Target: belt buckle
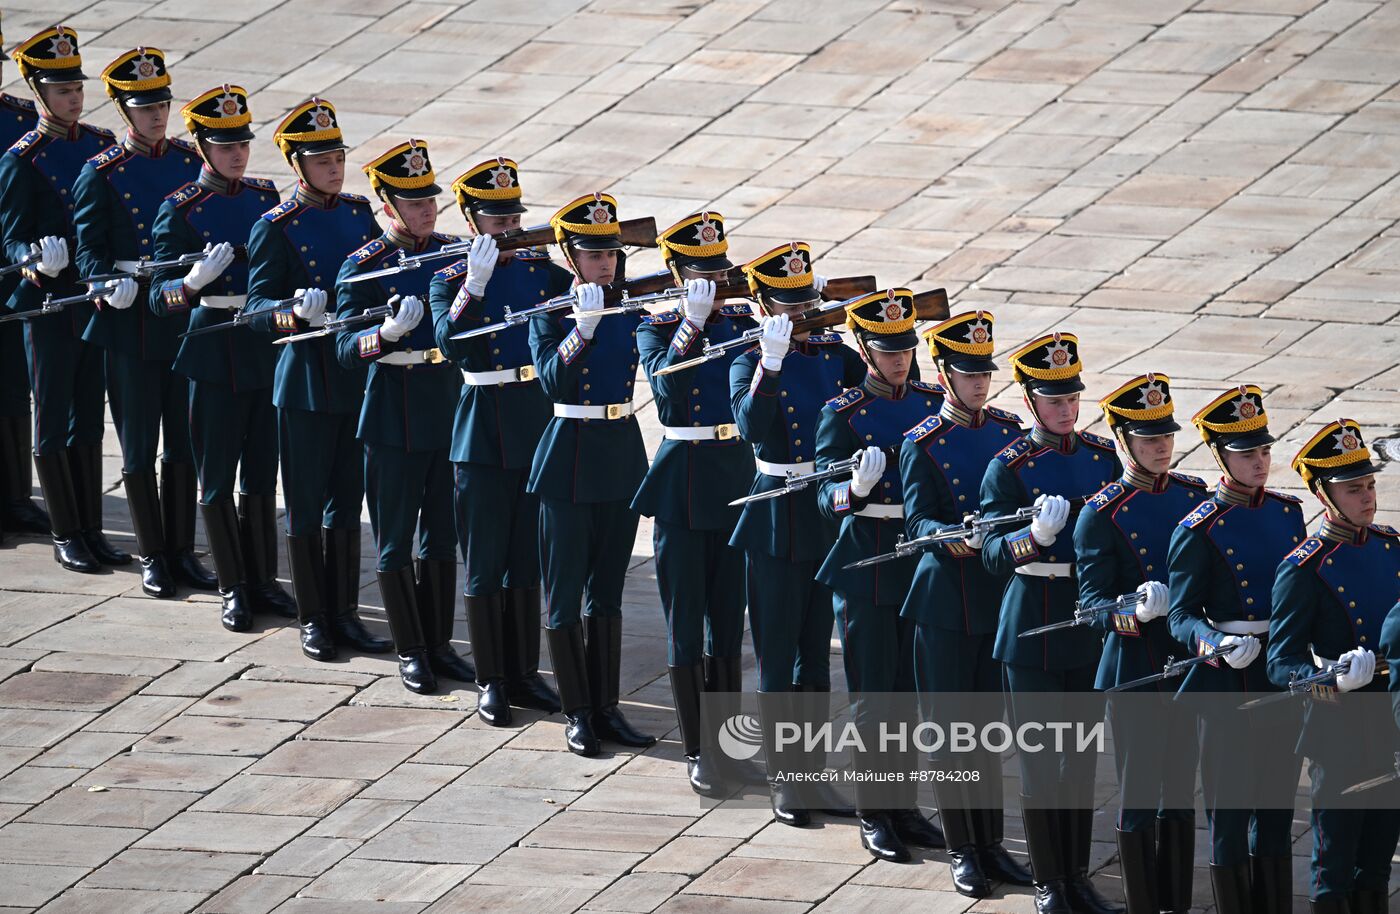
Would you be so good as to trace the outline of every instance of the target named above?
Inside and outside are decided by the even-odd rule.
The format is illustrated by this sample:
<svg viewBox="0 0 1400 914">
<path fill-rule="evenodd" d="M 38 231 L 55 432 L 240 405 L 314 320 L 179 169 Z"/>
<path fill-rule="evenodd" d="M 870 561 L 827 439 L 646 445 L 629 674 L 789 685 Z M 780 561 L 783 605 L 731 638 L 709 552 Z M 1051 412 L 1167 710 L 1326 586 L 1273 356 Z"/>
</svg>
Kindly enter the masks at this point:
<svg viewBox="0 0 1400 914">
<path fill-rule="evenodd" d="M 517 380 L 522 382 L 535 380 L 537 376 L 536 368 L 532 365 L 521 366 L 515 370 Z"/>
<path fill-rule="evenodd" d="M 444 362 L 445 358 L 439 349 L 435 348 L 432 348 L 422 351 L 422 359 L 425 364 L 438 364 Z"/>
<path fill-rule="evenodd" d="M 735 437 L 737 434 L 737 423 L 727 423 L 715 426 L 715 439 L 722 441 Z"/>
<path fill-rule="evenodd" d="M 628 404 L 608 404 L 604 407 L 605 411 L 605 418 L 612 420 L 618 419 L 624 417 L 623 408 Z"/>
</svg>

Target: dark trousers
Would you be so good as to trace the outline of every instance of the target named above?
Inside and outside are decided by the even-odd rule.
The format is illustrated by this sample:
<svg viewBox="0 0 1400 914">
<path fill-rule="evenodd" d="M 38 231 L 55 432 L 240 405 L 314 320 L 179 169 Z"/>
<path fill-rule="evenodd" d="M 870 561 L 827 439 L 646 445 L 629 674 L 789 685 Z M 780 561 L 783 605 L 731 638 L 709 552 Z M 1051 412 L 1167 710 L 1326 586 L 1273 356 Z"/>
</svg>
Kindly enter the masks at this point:
<svg viewBox="0 0 1400 914">
<path fill-rule="evenodd" d="M 189 419 L 192 446 L 201 490 L 201 504 L 207 504 L 234 496 L 235 475 L 242 493 L 271 496 L 275 494 L 277 467 L 276 415 L 269 388 L 237 393 L 231 386 L 195 380 L 190 382 Z"/>
<path fill-rule="evenodd" d="M 716 530 L 691 530 L 684 526 L 656 520 L 653 527 L 655 565 L 661 601 L 668 627 L 668 664 L 676 668 L 702 662 L 705 654 L 716 657 L 737 658 L 741 655 L 744 623 L 744 553 L 728 544 L 728 532 Z"/>
<path fill-rule="evenodd" d="M 23 328 L 19 322 L 10 321 L 0 325 L 0 417 L 29 418 L 31 409 L 30 384 L 29 380 Z"/>
<path fill-rule="evenodd" d="M 1291 853 L 1291 828 L 1295 796 L 1301 769 L 1301 759 L 1287 750 L 1297 740 L 1298 722 L 1296 705 L 1285 703 L 1247 711 L 1216 708 L 1201 714 L 1198 719 L 1202 791 L 1212 848 L 1210 862 L 1223 867 L 1247 863 L 1250 855 L 1261 857 L 1288 857 Z M 1268 759 L 1267 765 L 1242 761 Z M 1260 748 L 1271 745 L 1273 752 Z"/>
<path fill-rule="evenodd" d="M 830 589 L 816 580 L 819 561 L 791 561 L 755 550 L 746 552 L 747 572 L 746 584 L 751 628 L 758 671 L 759 692 L 786 692 L 798 684 L 811 691 L 830 691 L 830 641 L 833 625 L 832 595 Z"/>
<path fill-rule="evenodd" d="M 914 677 L 926 717 L 947 729 L 948 722 L 966 720 L 980 728 L 1005 717 L 1002 664 L 993 657 L 995 633 L 973 635 L 926 625 L 915 625 L 913 648 Z M 979 747 L 974 752 L 954 754 L 944 751 L 935 754 L 934 759 L 943 768 L 979 771 L 978 780 L 963 785 L 971 808 L 993 809 L 997 817 L 1001 816 L 1004 804 L 1002 765 L 1000 757 Z M 961 700 L 963 694 L 977 696 L 974 701 Z"/>
<path fill-rule="evenodd" d="M 103 374 L 104 350 L 72 336 L 62 324 L 55 326 L 53 322 L 66 322 L 69 317 L 63 314 L 25 321 L 25 346 L 29 375 L 29 383 L 34 399 L 34 451 L 39 456 L 51 455 L 67 447 L 100 444 L 102 438 L 105 388 Z"/>
<path fill-rule="evenodd" d="M 1119 829 L 1125 831 L 1153 829 L 1158 818 L 1194 821 L 1194 787 L 1198 758 L 1195 713 L 1183 703 L 1173 701 L 1171 696 L 1137 692 L 1128 701 L 1115 701 L 1115 696 L 1108 696 L 1108 714 L 1113 733 L 1115 763 L 1120 789 Z"/>
<path fill-rule="evenodd" d="M 853 719 L 865 748 L 856 753 L 856 768 L 863 772 L 908 776 L 919 767 L 915 752 L 885 749 L 881 724 L 885 733 L 912 732 L 917 722 L 917 702 L 914 696 L 913 649 L 914 623 L 900 616 L 900 604 L 877 604 L 864 597 L 850 598 L 839 592 L 834 593 L 834 610 Z M 861 809 L 908 808 L 916 804 L 917 782 L 911 780 L 901 783 L 889 782 L 868 787 L 863 783 L 856 785 L 857 804 Z"/>
<path fill-rule="evenodd" d="M 424 451 L 409 451 L 398 447 L 365 443 L 364 449 L 367 498 L 372 529 L 378 552 L 378 571 L 392 571 L 412 564 L 415 529 L 419 540 L 418 557 L 455 564 L 456 539 L 453 527 L 452 477 L 447 448 Z"/>
<path fill-rule="evenodd" d="M 1005 664 L 1004 670 L 1007 701 L 1013 732 L 1028 722 L 1065 721 L 1083 723 L 1086 734 L 1093 723 L 1102 721 L 1102 710 L 1095 716 L 1089 715 L 1078 699 L 1094 695 L 1095 663 L 1062 670 L 1052 670 Z M 1024 796 L 1042 806 L 1053 806 L 1064 809 L 1092 809 L 1096 763 L 1096 756 L 1092 748 L 1076 752 L 1077 735 L 1072 727 L 1065 734 L 1061 752 L 1054 751 L 1054 734 L 1048 729 L 1029 738 L 1045 746 L 1040 752 L 1018 752 Z M 1062 698 L 1079 692 L 1073 705 Z"/>
<path fill-rule="evenodd" d="M 484 596 L 507 589 L 538 587 L 540 579 L 539 562 L 540 546 L 538 534 L 539 512 L 538 498 L 525 491 L 529 468 L 508 469 L 482 464 L 454 462 L 455 524 L 465 571 L 464 593 L 471 596 Z"/>
<path fill-rule="evenodd" d="M 106 353 L 106 380 L 115 429 L 121 445 L 124 473 L 135 473 L 150 469 L 155 463 L 158 445 L 164 446 L 160 457 L 167 463 L 192 463 L 189 387 L 188 379 L 172 371 L 172 362 L 143 360 L 114 350 Z"/>
<path fill-rule="evenodd" d="M 621 616 L 622 612 L 622 594 L 639 518 L 625 500 L 583 503 L 540 497 L 539 550 L 548 627 L 556 630 L 578 622 L 581 614 Z"/>
<path fill-rule="evenodd" d="M 278 437 L 286 512 L 286 527 L 289 534 L 299 536 L 312 535 L 321 527 L 354 531 L 358 534 L 361 507 L 364 497 L 364 459 L 362 445 L 356 437 L 357 417 L 353 414 L 322 413 L 296 409 L 279 409 Z"/>
</svg>

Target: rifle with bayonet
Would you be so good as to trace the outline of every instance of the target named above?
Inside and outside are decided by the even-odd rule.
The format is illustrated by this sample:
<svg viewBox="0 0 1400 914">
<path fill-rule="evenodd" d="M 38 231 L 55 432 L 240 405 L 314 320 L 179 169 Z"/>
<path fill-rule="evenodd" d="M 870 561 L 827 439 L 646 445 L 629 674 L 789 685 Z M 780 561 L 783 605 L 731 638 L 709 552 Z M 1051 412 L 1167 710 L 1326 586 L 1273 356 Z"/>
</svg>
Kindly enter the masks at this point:
<svg viewBox="0 0 1400 914">
<path fill-rule="evenodd" d="M 386 304 L 369 308 L 362 312 L 342 318 L 327 318 L 324 325 L 313 330 L 277 338 L 272 341 L 274 345 L 282 345 L 329 336 L 344 330 L 355 329 L 372 325 L 394 314 L 396 310 L 393 304 Z"/>
<path fill-rule="evenodd" d="M 663 271 L 603 286 L 605 309 L 592 313 L 601 315 L 642 310 L 658 301 L 683 297 L 685 290 L 672 287 L 673 278 L 669 271 Z M 537 315 L 573 309 L 577 306 L 577 293 L 572 291 L 519 311 L 513 311 L 507 307 L 502 322 L 490 323 L 450 336 L 452 340 L 467 339 L 492 333 L 528 322 Z M 620 307 L 606 308 L 607 303 L 623 303 Z"/>
<path fill-rule="evenodd" d="M 91 289 L 85 293 L 61 298 L 54 298 L 51 294 L 46 296 L 39 308 L 30 310 L 16 312 L 0 317 L 0 323 L 18 320 L 26 320 L 58 313 L 66 309 L 69 305 L 87 302 L 93 302 L 110 294 L 110 290 L 104 289 Z"/>
<path fill-rule="evenodd" d="M 861 457 L 857 456 L 834 462 L 824 469 L 814 471 L 804 474 L 798 474 L 790 471 L 786 474 L 785 483 L 782 487 L 744 496 L 729 502 L 729 506 L 740 506 L 755 502 L 773 499 L 806 489 L 810 486 L 825 480 L 851 474 L 859 463 Z"/>
<path fill-rule="evenodd" d="M 903 558 L 937 545 L 956 542 L 963 542 L 977 535 L 986 533 L 999 527 L 1020 524 L 1035 517 L 1039 509 L 1033 506 L 1021 508 L 1011 514 L 984 518 L 978 513 L 967 514 L 961 523 L 933 533 L 907 540 L 903 535 L 897 537 L 893 551 L 862 559 L 843 566 L 843 570 L 863 568 Z"/>
<path fill-rule="evenodd" d="M 1358 793 L 1400 780 L 1400 752 L 1395 752 L 1394 757 L 1393 770 L 1385 774 L 1362 781 L 1343 790 L 1341 795 L 1350 795 Z"/>
<path fill-rule="evenodd" d="M 116 271 L 84 278 L 80 281 L 91 284 L 109 282 L 126 278 L 132 278 L 138 280 L 149 279 L 157 272 L 164 269 L 185 266 L 191 266 L 208 258 L 208 252 L 199 251 L 164 260 L 156 261 L 146 259 L 138 260 L 131 271 Z M 243 244 L 235 244 L 233 248 L 236 261 L 247 259 L 247 247 Z"/>
<path fill-rule="evenodd" d="M 845 321 L 845 307 L 851 300 L 875 290 L 871 288 L 840 300 L 828 301 L 804 311 L 793 319 L 793 333 L 820 331 L 841 324 Z M 747 348 L 757 344 L 762 332 L 761 327 L 753 327 L 739 336 L 725 342 L 706 345 L 698 356 L 658 369 L 653 376 L 661 376 L 688 369 L 720 357 L 737 348 Z M 945 289 L 938 289 L 914 294 L 916 320 L 945 320 L 948 316 L 948 301 Z M 853 277 L 852 279 L 863 280 L 868 277 Z"/>
<path fill-rule="evenodd" d="M 251 324 L 259 315 L 295 305 L 301 301 L 303 296 L 294 296 L 289 298 L 278 300 L 273 303 L 274 307 L 270 309 L 260 309 L 256 311 L 251 311 L 245 308 L 233 311 L 231 320 L 192 329 L 180 334 L 179 338 L 183 339 L 205 335 Z"/>
<path fill-rule="evenodd" d="M 1147 597 L 1144 593 L 1135 591 L 1131 593 L 1122 595 L 1109 602 L 1085 607 L 1077 601 L 1072 618 L 1031 629 L 1020 633 L 1018 637 L 1025 638 L 1065 629 L 1086 626 L 1114 612 L 1141 605 Z"/>
<path fill-rule="evenodd" d="M 447 244 L 435 251 L 411 255 L 400 249 L 396 262 L 389 266 L 352 276 L 341 282 L 353 283 L 395 275 L 417 269 L 425 264 L 449 258 L 459 258 L 469 253 L 474 238 Z M 554 227 L 547 225 L 516 229 L 493 234 L 500 252 L 542 246 L 557 243 Z M 619 222 L 621 244 L 630 247 L 656 247 L 657 226 L 653 217 L 645 217 Z"/>
<path fill-rule="evenodd" d="M 7 275 L 38 263 L 42 256 L 40 252 L 34 252 L 26 255 L 14 263 L 0 267 L 0 276 Z"/>
<path fill-rule="evenodd" d="M 1212 662 L 1228 656 L 1241 647 L 1238 643 L 1222 649 L 1216 648 L 1199 655 L 1181 660 L 1169 656 L 1161 672 L 1142 677 L 1108 688 L 1105 692 L 1120 692 L 1167 679 L 1181 676 L 1195 666 Z"/>
<path fill-rule="evenodd" d="M 1246 710 L 1291 699 L 1295 697 L 1311 693 L 1314 686 L 1321 685 L 1335 685 L 1338 675 L 1349 672 L 1352 660 L 1339 660 L 1330 663 L 1313 674 L 1299 677 L 1295 671 L 1290 673 L 1289 683 L 1283 691 L 1269 694 L 1246 702 L 1238 706 L 1238 710 Z M 1388 675 L 1389 667 L 1385 661 L 1378 661 L 1374 673 L 1378 675 Z"/>
</svg>

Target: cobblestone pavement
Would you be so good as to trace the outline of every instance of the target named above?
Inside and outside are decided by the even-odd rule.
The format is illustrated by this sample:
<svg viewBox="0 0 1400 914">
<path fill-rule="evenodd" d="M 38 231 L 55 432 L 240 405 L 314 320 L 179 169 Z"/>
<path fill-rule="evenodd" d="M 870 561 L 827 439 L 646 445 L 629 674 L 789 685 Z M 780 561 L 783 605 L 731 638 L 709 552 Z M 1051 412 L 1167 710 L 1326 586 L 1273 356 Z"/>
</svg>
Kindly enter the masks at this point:
<svg viewBox="0 0 1400 914">
<path fill-rule="evenodd" d="M 1400 4 L 1349 0 L 838 0 L 561 0 L 391 3 L 383 0 L 21 2 L 3 4 L 10 43 L 59 20 L 80 30 L 90 74 L 122 50 L 148 42 L 167 50 L 180 99 L 227 80 L 248 87 L 260 132 L 253 173 L 290 181 L 268 135 L 287 107 L 315 92 L 335 101 L 360 163 L 400 137 L 427 138 L 444 177 L 491 154 L 517 158 L 536 220 L 575 195 L 605 188 L 620 198 L 624 217 L 654 213 L 662 225 L 704 206 L 725 213 L 739 258 L 796 237 L 811 241 L 825 275 L 876 272 L 883 283 L 947 287 L 957 305 L 994 307 L 1005 348 L 1057 326 L 1079 333 L 1094 398 L 1143 369 L 1166 373 L 1187 416 L 1226 384 L 1263 384 L 1280 444 L 1274 484 L 1297 491 L 1285 460 L 1321 421 L 1353 416 L 1400 459 L 1400 87 Z M 648 752 L 581 759 L 564 752 L 560 720 L 522 714 L 514 729 L 492 730 L 473 717 L 474 696 L 410 697 L 381 657 L 314 665 L 300 656 L 294 630 L 222 631 L 211 599 L 147 600 L 133 570 L 92 577 L 58 571 L 43 541 L 11 540 L 0 552 L 0 900 L 2 912 L 495 912 L 644 911 L 767 914 L 814 911 L 1030 912 L 1025 890 L 976 904 L 953 893 L 940 853 L 905 866 L 872 863 L 845 822 L 800 831 L 771 824 L 764 808 L 702 802 L 688 792 L 674 737 Z M 671 732 L 664 635 L 643 523 L 628 592 L 624 684 L 634 721 Z M 1095 856 L 1100 884 L 1114 893 L 1111 766 L 1103 767 Z M 121 545 L 134 548 L 120 487 L 116 436 L 106 435 L 107 527 Z M 1400 473 L 1392 462 L 1381 476 L 1382 521 L 1400 524 Z M 1295 885 L 1303 892 L 1311 837 L 1295 822 Z M 1183 432 L 1184 470 L 1211 473 L 1209 455 Z M 116 115 L 90 83 L 92 119 L 116 127 Z M 368 563 L 362 593 L 369 617 L 382 618 Z M 1209 905 L 1208 879 L 1197 870 L 1197 904 Z M 1008 843 L 1022 851 L 1019 819 L 1011 817 Z M 1003 388 L 996 402 L 1015 410 L 1019 398 Z"/>
</svg>

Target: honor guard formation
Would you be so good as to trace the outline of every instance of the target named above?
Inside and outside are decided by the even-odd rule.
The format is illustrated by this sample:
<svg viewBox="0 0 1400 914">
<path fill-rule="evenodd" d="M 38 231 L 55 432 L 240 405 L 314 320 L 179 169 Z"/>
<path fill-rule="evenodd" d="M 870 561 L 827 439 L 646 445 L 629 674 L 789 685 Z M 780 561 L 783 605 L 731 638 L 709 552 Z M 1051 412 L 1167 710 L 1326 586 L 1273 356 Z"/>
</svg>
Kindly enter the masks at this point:
<svg viewBox="0 0 1400 914">
<path fill-rule="evenodd" d="M 582 756 L 655 743 L 620 710 L 624 586 L 640 515 L 650 516 L 670 681 L 690 786 L 706 798 L 766 785 L 776 821 L 801 828 L 821 814 L 855 818 L 860 842 L 877 860 L 910 861 L 910 847 L 946 849 L 956 891 L 980 899 L 1006 885 L 1031 886 L 1041 914 L 1123 911 L 1089 880 L 1096 755 L 1070 749 L 1017 755 L 1029 869 L 1005 850 L 999 757 L 934 754 L 932 764 L 991 771 L 984 783 L 936 782 L 940 829 L 923 814 L 914 788 L 837 790 L 821 747 L 777 752 L 779 724 L 827 722 L 832 628 L 839 636 L 854 726 L 873 735 L 881 716 L 864 695 L 895 696 L 904 714 L 952 722 L 973 693 L 992 700 L 981 721 L 1033 722 L 1055 705 L 1090 724 L 1108 714 L 1122 801 L 1115 828 L 1123 891 L 1130 914 L 1188 911 L 1193 893 L 1195 777 L 1203 787 L 1211 891 L 1222 914 L 1290 911 L 1293 799 L 1306 761 L 1313 794 L 1312 910 L 1382 913 L 1400 822 L 1400 669 L 1400 536 L 1374 521 L 1376 472 L 1359 425 L 1343 417 L 1316 431 L 1291 464 L 1324 510 L 1311 536 L 1300 500 L 1266 488 L 1274 439 L 1260 387 L 1225 389 L 1190 420 L 1221 469 L 1216 483 L 1171 471 L 1179 424 L 1168 376 L 1147 370 L 1099 401 L 1111 439 L 1081 430 L 1082 372 L 1095 347 L 1063 327 L 1015 348 L 1008 360 L 1025 414 L 989 407 L 997 317 L 986 309 L 950 314 L 945 296 L 816 273 L 809 245 L 794 240 L 737 266 L 720 212 L 691 213 L 660 232 L 601 191 L 565 203 L 542 227 L 523 227 L 525 173 L 505 156 L 480 162 L 443 188 L 424 141 L 407 137 L 364 165 L 375 199 L 343 192 L 348 148 L 332 101 L 312 96 L 286 114 L 271 136 L 297 183 L 284 202 L 271 181 L 245 176 L 254 135 L 247 91 L 229 83 L 202 90 L 178 111 L 190 139 L 167 137 L 173 92 L 162 50 L 142 46 L 117 55 L 100 77 L 126 128 L 121 138 L 82 122 L 84 75 L 77 33 L 60 24 L 23 41 L 12 53 L 34 101 L 0 96 L 0 230 L 5 314 L 0 319 L 1 516 L 6 531 L 51 536 L 55 562 L 80 574 L 134 561 L 101 533 L 103 396 L 116 427 L 143 591 L 162 599 L 189 589 L 218 591 L 224 628 L 247 632 L 259 615 L 296 619 L 305 656 L 326 662 L 347 651 L 395 655 L 404 688 L 429 695 L 445 680 L 477 684 L 481 719 L 505 727 L 518 707 L 563 714 L 568 749 Z M 739 712 L 745 611 L 752 634 L 764 767 L 723 753 L 700 713 L 707 701 L 722 722 Z M 367 498 L 390 641 L 376 637 L 358 617 L 360 510 Z M 1326 707 L 1388 688 L 1397 701 L 1344 728 Z M 641 368 L 665 433 L 650 462 L 636 416 Z M 278 583 L 276 482 L 281 470 L 291 594 Z M 914 771 L 921 759 L 864 749 L 854 767 Z M 445 192 L 471 227 L 465 240 L 435 231 Z M 659 247 L 665 271 L 629 277 L 627 250 Z M 458 590 L 464 602 L 472 663 L 452 647 Z M 1369 777 L 1379 784 L 1356 809 L 1329 803 Z M 214 571 L 194 555 L 196 499 Z M 549 646 L 555 689 L 539 675 L 541 640 Z M 30 501 L 30 451 L 45 508 Z M 917 377 L 922 344 L 937 376 Z"/>
</svg>

